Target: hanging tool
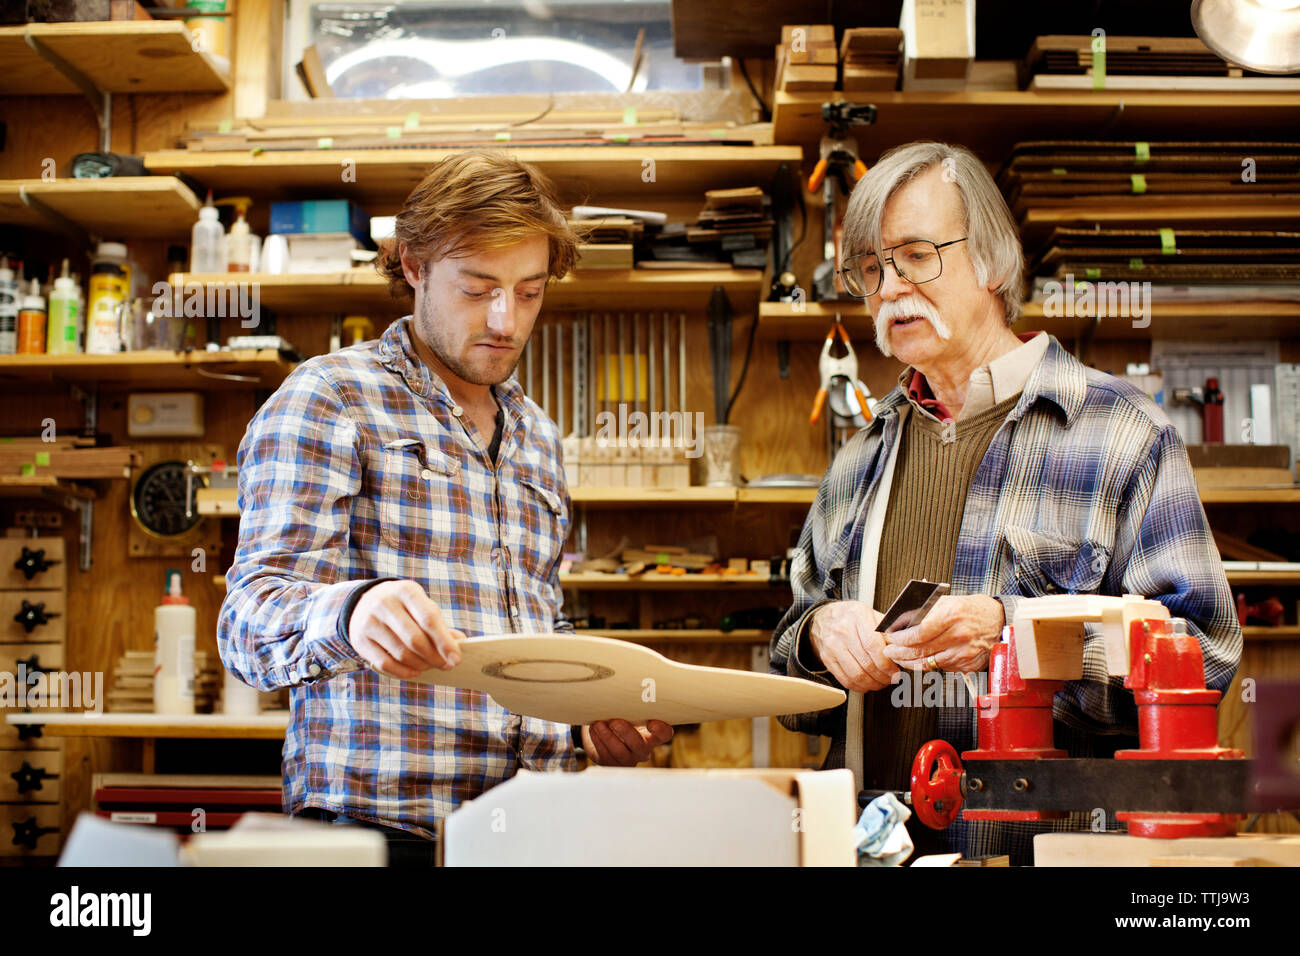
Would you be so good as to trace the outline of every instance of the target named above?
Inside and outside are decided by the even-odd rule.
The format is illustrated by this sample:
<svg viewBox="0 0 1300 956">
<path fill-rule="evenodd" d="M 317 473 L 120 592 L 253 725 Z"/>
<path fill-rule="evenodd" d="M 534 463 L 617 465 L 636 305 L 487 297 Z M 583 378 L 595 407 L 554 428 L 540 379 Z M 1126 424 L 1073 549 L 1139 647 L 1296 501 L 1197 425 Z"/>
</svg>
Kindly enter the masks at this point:
<svg viewBox="0 0 1300 956">
<path fill-rule="evenodd" d="M 543 410 L 548 416 L 553 418 L 550 408 L 550 386 L 549 363 L 550 341 L 550 325 L 543 325 L 542 330 L 541 357 L 541 390 L 542 398 L 541 403 Z"/>
<path fill-rule="evenodd" d="M 686 410 L 686 313 L 680 313 L 678 325 L 678 340 L 679 362 L 678 372 L 679 404 L 680 411 L 685 415 Z"/>
<path fill-rule="evenodd" d="M 557 411 L 556 420 L 561 438 L 566 435 L 566 416 L 564 382 L 564 325 L 561 323 L 556 325 L 556 380 Z"/>
<path fill-rule="evenodd" d="M 855 422 L 860 415 L 864 424 L 872 418 L 872 412 L 868 403 L 869 389 L 858 379 L 858 361 L 838 313 L 824 342 L 819 360 L 820 386 L 815 397 L 809 421 L 810 425 L 817 422 L 829 398 L 833 415 Z M 836 337 L 843 345 L 847 353 L 839 358 L 831 355 Z M 856 408 L 849 399 L 850 394 L 856 401 Z"/>
<path fill-rule="evenodd" d="M 715 422 L 720 425 L 727 424 L 730 383 L 732 330 L 732 309 L 724 288 L 715 285 L 709 302 L 707 324 L 713 375 L 713 386 L 715 410 Z"/>
<path fill-rule="evenodd" d="M 837 287 L 838 238 L 843 214 L 839 211 L 835 187 L 837 183 L 846 202 L 854 186 L 867 172 L 867 166 L 859 159 L 857 141 L 850 134 L 850 127 L 875 123 L 876 109 L 872 104 L 822 103 L 822 117 L 829 130 L 819 143 L 819 159 L 809 179 L 808 186 L 810 192 L 823 191 L 824 213 L 824 260 L 815 268 L 813 286 L 814 298 L 819 301 L 850 297 L 847 292 Z"/>
</svg>

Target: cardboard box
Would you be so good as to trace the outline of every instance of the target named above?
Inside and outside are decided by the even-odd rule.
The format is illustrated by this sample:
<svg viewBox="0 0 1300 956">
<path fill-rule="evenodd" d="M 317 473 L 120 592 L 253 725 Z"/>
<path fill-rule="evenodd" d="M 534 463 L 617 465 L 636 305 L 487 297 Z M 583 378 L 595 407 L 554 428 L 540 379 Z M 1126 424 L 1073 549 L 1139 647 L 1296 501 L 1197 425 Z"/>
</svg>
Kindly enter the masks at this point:
<svg viewBox="0 0 1300 956">
<path fill-rule="evenodd" d="M 271 207 L 269 233 L 281 235 L 320 234 L 351 234 L 363 247 L 370 243 L 370 220 L 360 207 L 347 200 L 331 200 L 306 201 L 273 201 Z"/>
<path fill-rule="evenodd" d="M 900 27 L 904 34 L 903 63 L 903 90 L 965 90 L 975 52 L 975 0 L 904 0 L 900 20 Z"/>
<path fill-rule="evenodd" d="M 619 768 L 595 768 L 577 774 L 523 772 L 456 810 L 443 821 L 444 864 L 448 866 L 852 866 L 857 863 L 852 829 L 856 819 L 856 794 L 850 770 L 818 772 L 775 769 L 710 770 Z"/>
</svg>

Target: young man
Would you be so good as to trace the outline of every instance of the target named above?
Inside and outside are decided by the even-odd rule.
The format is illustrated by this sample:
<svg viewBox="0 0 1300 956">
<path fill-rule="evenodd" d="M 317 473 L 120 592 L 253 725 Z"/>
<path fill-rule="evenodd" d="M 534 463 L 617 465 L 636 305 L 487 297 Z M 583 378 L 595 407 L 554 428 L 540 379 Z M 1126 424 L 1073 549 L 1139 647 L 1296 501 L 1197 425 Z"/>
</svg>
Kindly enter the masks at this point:
<svg viewBox="0 0 1300 956">
<path fill-rule="evenodd" d="M 958 690 L 958 672 L 981 672 L 1021 598 L 1056 593 L 1140 594 L 1162 601 L 1201 640 L 1207 687 L 1226 690 L 1241 656 L 1242 638 L 1224 571 L 1207 523 L 1183 442 L 1160 409 L 1135 387 L 1080 364 L 1046 332 L 1017 335 L 1010 329 L 1020 310 L 1024 258 L 1013 217 L 984 165 L 964 148 L 922 141 L 887 152 L 854 189 L 845 218 L 842 275 L 849 291 L 867 300 L 881 351 L 909 365 L 870 423 L 845 446 L 824 477 L 792 564 L 794 604 L 775 632 L 771 660 L 776 672 L 832 683 L 851 692 L 845 707 L 785 719 L 790 728 L 833 737 L 828 766 L 849 766 L 866 789 L 905 789 L 916 750 L 929 738 L 945 738 L 960 751 L 974 747 L 975 710 Z M 1056 695 L 1057 744 L 1076 756 L 1109 756 L 1119 746 L 1136 746 L 1137 715 L 1132 692 L 1106 671 L 1100 634 L 1089 631 L 1081 678 Z M 941 836 L 914 829 L 919 848 L 960 850 L 968 855 L 1010 853 L 1013 865 L 1031 864 L 1033 833 L 1091 824 L 1082 813 L 1073 821 L 1050 825 L 958 821 Z M 912 577 L 952 583 L 922 624 L 883 636 L 875 629 L 883 609 Z M 913 696 L 893 694 L 901 669 L 947 673 L 943 698 L 959 706 L 910 706 Z"/>
<path fill-rule="evenodd" d="M 393 323 L 380 339 L 303 362 L 255 416 L 239 449 L 240 536 L 217 632 L 224 664 L 239 678 L 262 689 L 292 686 L 292 716 L 284 748 L 286 811 L 386 828 L 392 862 L 429 861 L 435 821 L 519 770 L 574 770 L 576 737 L 596 763 L 635 764 L 673 734 L 661 721 L 640 729 L 618 719 L 579 729 L 510 713 L 482 693 L 403 681 L 430 668 L 452 669 L 460 659 L 457 642 L 469 635 L 572 630 L 562 616 L 557 570 L 571 515 L 556 427 L 511 377 L 540 310 L 547 281 L 569 272 L 578 245 L 549 184 L 534 168 L 493 153 L 468 152 L 440 164 L 414 189 L 397 218 L 396 249 L 381 265 L 394 293 L 415 290 L 414 313 Z"/>
</svg>

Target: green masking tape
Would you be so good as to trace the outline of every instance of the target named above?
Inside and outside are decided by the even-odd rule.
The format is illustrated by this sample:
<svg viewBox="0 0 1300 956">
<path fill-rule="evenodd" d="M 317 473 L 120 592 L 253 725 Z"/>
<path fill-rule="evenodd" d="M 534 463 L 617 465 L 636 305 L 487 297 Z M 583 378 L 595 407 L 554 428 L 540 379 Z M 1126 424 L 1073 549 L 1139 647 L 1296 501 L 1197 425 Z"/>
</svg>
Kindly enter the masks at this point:
<svg viewBox="0 0 1300 956">
<path fill-rule="evenodd" d="M 332 137 L 319 137 L 317 141 L 317 149 L 332 149 L 333 143 Z"/>
<path fill-rule="evenodd" d="M 637 112 L 636 108 L 632 106 L 624 107 L 622 118 L 623 125 L 637 125 Z"/>
<path fill-rule="evenodd" d="M 218 131 L 223 134 L 231 132 L 232 127 L 232 121 L 229 119 L 224 119 L 219 122 Z"/>
<path fill-rule="evenodd" d="M 1063 176 L 1067 175 L 1067 169 L 1063 167 L 1054 167 L 1052 170 L 1052 175 Z"/>
<path fill-rule="evenodd" d="M 1096 280 L 1100 278 L 1101 272 L 1100 268 L 1096 267 L 1087 267 L 1085 270 L 1085 275 L 1088 280 Z"/>
<path fill-rule="evenodd" d="M 412 111 L 407 114 L 404 125 L 406 129 L 411 130 L 418 128 L 420 120 L 420 113 Z"/>
<path fill-rule="evenodd" d="M 1147 162 L 1150 158 L 1150 147 L 1148 142 L 1143 141 L 1135 142 L 1135 157 L 1137 162 Z"/>
<path fill-rule="evenodd" d="M 495 134 L 495 140 L 500 141 L 509 141 L 511 138 L 511 134 L 507 132 L 499 132 Z"/>
<path fill-rule="evenodd" d="M 610 137 L 613 142 L 624 143 L 630 142 L 631 137 L 625 133 L 616 133 Z"/>
<path fill-rule="evenodd" d="M 23 463 L 20 467 L 20 475 L 24 477 L 33 477 L 35 474 L 35 466 L 30 463 Z"/>
<path fill-rule="evenodd" d="M 1177 250 L 1176 247 L 1174 231 L 1170 228 L 1161 228 L 1159 232 L 1161 244 L 1161 253 L 1167 255 L 1176 254 Z"/>
<path fill-rule="evenodd" d="M 1105 88 L 1106 64 L 1105 33 L 1093 35 L 1091 43 L 1093 90 L 1101 90 Z"/>
<path fill-rule="evenodd" d="M 35 454 L 35 464 L 39 467 L 50 467 L 50 453 L 46 452 L 39 452 Z"/>
<path fill-rule="evenodd" d="M 260 155 L 266 148 L 259 146 L 251 149 L 250 151 L 250 155 L 255 156 Z"/>
<path fill-rule="evenodd" d="M 1141 174 L 1131 174 L 1131 185 L 1133 194 L 1142 194 L 1146 192 L 1147 186 L 1145 176 Z"/>
<path fill-rule="evenodd" d="M 656 564 L 667 564 L 671 563 L 671 556 L 667 553 L 660 553 L 656 555 Z"/>
<path fill-rule="evenodd" d="M 391 139 L 399 139 L 403 131 L 401 126 L 390 126 L 386 128 L 387 137 Z"/>
<path fill-rule="evenodd" d="M 1144 260 L 1139 257 L 1129 258 L 1128 266 L 1130 270 L 1141 270 L 1145 268 Z"/>
</svg>

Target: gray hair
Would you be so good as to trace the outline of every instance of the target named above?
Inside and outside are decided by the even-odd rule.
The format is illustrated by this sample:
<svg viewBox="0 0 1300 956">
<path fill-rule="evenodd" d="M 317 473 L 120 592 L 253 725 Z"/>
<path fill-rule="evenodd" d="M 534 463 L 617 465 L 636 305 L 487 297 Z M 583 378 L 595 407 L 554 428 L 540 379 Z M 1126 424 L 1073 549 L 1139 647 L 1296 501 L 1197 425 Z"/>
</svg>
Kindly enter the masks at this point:
<svg viewBox="0 0 1300 956">
<path fill-rule="evenodd" d="M 1020 317 L 1025 266 L 1018 230 L 1006 202 L 984 164 L 967 148 L 937 142 L 923 141 L 899 146 L 885 153 L 854 188 L 845 213 L 842 245 L 844 258 L 881 248 L 880 226 L 886 204 L 900 188 L 935 165 L 943 166 L 945 180 L 955 182 L 962 200 L 968 247 L 978 283 L 986 287 L 991 276 L 999 278 L 996 292 L 1004 301 L 1007 325 L 1012 325 Z M 957 237 L 936 237 L 937 242 Z"/>
</svg>

